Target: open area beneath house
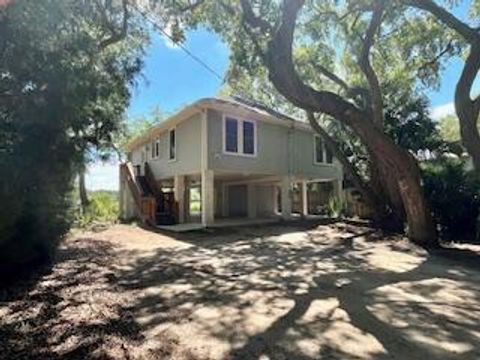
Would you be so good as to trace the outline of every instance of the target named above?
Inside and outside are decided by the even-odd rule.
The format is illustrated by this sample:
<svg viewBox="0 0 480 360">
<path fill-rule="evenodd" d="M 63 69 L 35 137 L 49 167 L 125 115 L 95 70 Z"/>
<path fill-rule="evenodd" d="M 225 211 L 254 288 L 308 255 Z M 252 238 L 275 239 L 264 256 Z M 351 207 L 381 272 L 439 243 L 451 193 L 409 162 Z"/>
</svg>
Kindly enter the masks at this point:
<svg viewBox="0 0 480 360">
<path fill-rule="evenodd" d="M 97 358 L 108 359 L 480 359 L 480 247 L 463 245 L 428 253 L 401 238 L 387 240 L 369 228 L 341 223 L 314 223 L 310 222 L 227 228 L 168 235 L 129 225 L 115 225 L 102 232 L 73 234 L 62 244 L 53 268 L 38 277 L 2 291 L 0 306 L 0 358 L 71 359 Z"/>
</svg>

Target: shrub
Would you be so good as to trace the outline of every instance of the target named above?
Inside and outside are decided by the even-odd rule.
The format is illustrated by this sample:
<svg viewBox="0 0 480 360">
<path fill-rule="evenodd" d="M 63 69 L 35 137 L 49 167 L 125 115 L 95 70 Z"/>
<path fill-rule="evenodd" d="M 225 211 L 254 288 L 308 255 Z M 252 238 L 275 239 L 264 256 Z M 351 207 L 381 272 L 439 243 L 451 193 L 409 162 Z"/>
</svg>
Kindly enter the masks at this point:
<svg viewBox="0 0 480 360">
<path fill-rule="evenodd" d="M 118 196 L 117 192 L 101 191 L 90 192 L 90 203 L 85 213 L 83 214 L 79 213 L 77 220 L 77 225 L 81 227 L 87 226 L 95 222 L 115 222 L 119 216 L 119 207 Z"/>
<path fill-rule="evenodd" d="M 333 218 L 337 218 L 341 216 L 343 214 L 345 207 L 345 203 L 341 197 L 337 196 L 331 196 L 329 200 L 327 206 L 327 212 L 329 216 Z"/>
<path fill-rule="evenodd" d="M 431 205 L 434 216 L 439 225 L 441 236 L 446 239 L 465 240 L 470 241 L 477 238 L 477 219 L 479 214 L 480 200 L 480 180 L 471 172 L 466 170 L 464 162 L 454 159 L 442 159 L 422 164 L 422 168 L 425 193 Z"/>
</svg>

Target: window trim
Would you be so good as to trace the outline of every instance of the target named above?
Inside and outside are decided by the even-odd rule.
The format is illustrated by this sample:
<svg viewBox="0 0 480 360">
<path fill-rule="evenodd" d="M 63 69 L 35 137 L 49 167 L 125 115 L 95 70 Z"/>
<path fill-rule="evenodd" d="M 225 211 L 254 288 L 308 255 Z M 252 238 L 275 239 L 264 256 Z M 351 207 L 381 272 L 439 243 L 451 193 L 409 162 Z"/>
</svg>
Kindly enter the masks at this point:
<svg viewBox="0 0 480 360">
<path fill-rule="evenodd" d="M 151 146 L 152 144 L 152 159 L 159 159 L 160 157 L 161 150 L 160 145 L 161 147 L 161 142 L 159 138 L 157 138 L 153 140 Z"/>
<path fill-rule="evenodd" d="M 314 165 L 329 166 L 335 166 L 335 155 L 334 157 L 332 153 L 332 162 L 330 163 L 327 162 L 327 149 L 325 145 L 325 142 L 322 137 L 318 134 L 314 133 L 313 136 L 313 161 Z M 322 143 L 322 158 L 320 162 L 317 161 L 316 145 L 317 137 Z"/>
<path fill-rule="evenodd" d="M 177 145 L 178 141 L 177 136 L 176 127 L 173 127 L 168 130 L 168 162 L 175 162 L 177 159 Z M 174 156 L 172 159 L 171 154 L 171 133 L 173 130 L 175 134 L 174 152 Z"/>
<path fill-rule="evenodd" d="M 258 138 L 258 132 L 257 121 L 225 113 L 224 112 L 222 122 L 222 148 L 223 154 L 228 155 L 238 156 L 252 158 L 257 158 Z M 227 118 L 233 119 L 237 121 L 237 152 L 229 151 L 227 149 L 227 145 L 226 128 Z M 244 153 L 244 133 L 243 125 L 245 122 L 253 124 L 254 140 L 254 151 L 252 154 Z"/>
</svg>

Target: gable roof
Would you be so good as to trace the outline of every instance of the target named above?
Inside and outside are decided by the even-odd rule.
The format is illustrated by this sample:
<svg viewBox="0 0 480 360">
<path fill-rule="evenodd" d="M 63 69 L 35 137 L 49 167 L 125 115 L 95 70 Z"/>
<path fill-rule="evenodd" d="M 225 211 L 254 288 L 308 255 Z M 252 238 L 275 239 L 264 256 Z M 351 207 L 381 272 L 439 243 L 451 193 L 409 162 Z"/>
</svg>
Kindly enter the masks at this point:
<svg viewBox="0 0 480 360">
<path fill-rule="evenodd" d="M 131 151 L 138 147 L 151 141 L 163 132 L 194 115 L 206 109 L 212 109 L 220 111 L 235 112 L 243 112 L 245 116 L 249 116 L 256 120 L 261 120 L 275 123 L 285 126 L 294 126 L 302 128 L 306 130 L 311 130 L 310 126 L 306 122 L 296 119 L 255 101 L 238 97 L 208 97 L 200 99 L 193 103 L 186 106 L 181 110 L 175 114 L 164 120 L 144 134 L 130 141 L 125 147 L 125 151 Z"/>
</svg>

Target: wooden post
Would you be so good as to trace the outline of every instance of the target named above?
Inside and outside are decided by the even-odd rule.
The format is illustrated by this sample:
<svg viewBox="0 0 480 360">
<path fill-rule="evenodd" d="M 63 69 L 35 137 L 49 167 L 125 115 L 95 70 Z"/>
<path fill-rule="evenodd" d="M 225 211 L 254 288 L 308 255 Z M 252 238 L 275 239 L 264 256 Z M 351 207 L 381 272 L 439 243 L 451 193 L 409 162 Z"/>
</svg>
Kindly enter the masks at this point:
<svg viewBox="0 0 480 360">
<path fill-rule="evenodd" d="M 287 220 L 291 218 L 292 206 L 291 191 L 290 187 L 291 185 L 291 181 L 290 176 L 286 176 L 282 178 L 281 189 L 281 201 L 282 219 Z"/>
<path fill-rule="evenodd" d="M 308 184 L 305 180 L 301 182 L 302 202 L 302 216 L 304 217 L 308 216 Z"/>
</svg>

